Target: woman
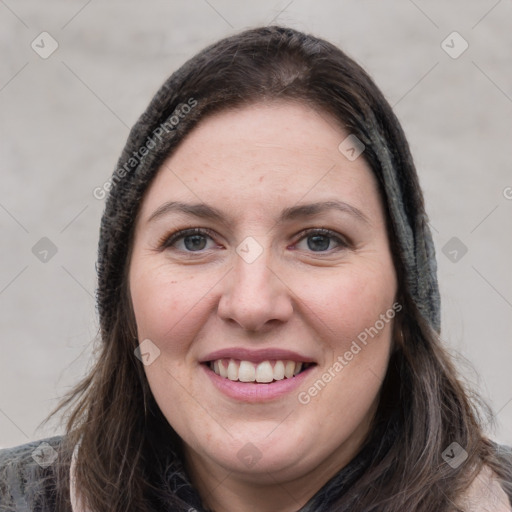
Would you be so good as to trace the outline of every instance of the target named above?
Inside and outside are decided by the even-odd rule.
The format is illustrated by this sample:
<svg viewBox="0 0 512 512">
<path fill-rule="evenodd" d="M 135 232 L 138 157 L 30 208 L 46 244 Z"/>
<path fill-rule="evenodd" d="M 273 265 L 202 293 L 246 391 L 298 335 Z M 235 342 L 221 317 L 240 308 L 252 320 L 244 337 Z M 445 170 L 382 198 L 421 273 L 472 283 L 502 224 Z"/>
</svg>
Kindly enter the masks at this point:
<svg viewBox="0 0 512 512">
<path fill-rule="evenodd" d="M 388 103 L 365 72 L 338 49 L 324 41 L 287 28 L 269 27 L 250 30 L 215 43 L 191 59 L 167 80 L 133 128 L 111 180 L 111 189 L 101 224 L 98 265 L 98 300 L 102 343 L 95 367 L 58 408 L 73 406 L 64 435 L 2 451 L 1 510 L 148 511 L 404 511 L 511 510 L 512 466 L 510 451 L 486 439 L 476 405 L 462 385 L 440 340 L 440 307 L 434 251 L 417 176 L 404 134 Z"/>
</svg>

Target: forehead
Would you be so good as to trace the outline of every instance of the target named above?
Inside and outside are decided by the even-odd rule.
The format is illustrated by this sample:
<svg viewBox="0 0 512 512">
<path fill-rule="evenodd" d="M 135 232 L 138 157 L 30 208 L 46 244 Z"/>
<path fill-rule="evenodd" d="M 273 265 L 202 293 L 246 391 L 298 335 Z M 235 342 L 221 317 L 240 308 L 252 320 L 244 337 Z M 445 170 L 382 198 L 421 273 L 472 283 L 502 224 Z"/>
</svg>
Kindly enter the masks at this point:
<svg viewBox="0 0 512 512">
<path fill-rule="evenodd" d="M 341 126 L 339 121 L 326 112 L 298 102 L 255 103 L 232 110 L 222 111 L 206 117 L 193 129 L 161 166 L 144 199 L 142 214 L 171 199 L 210 203 L 220 206 L 241 208 L 244 212 L 252 205 L 270 212 L 278 203 L 281 208 L 302 201 L 306 202 L 335 197 L 365 206 L 375 215 L 379 215 L 380 199 L 377 184 L 372 172 L 363 155 L 351 161 L 339 147 L 350 134 Z"/>
</svg>

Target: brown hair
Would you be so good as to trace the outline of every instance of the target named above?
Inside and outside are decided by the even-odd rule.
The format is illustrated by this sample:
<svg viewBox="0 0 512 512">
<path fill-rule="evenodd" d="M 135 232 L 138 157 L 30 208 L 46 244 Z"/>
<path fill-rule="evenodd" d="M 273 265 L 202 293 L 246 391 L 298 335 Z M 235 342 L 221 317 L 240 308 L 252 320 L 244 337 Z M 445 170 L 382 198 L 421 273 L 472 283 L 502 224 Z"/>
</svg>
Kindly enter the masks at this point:
<svg viewBox="0 0 512 512">
<path fill-rule="evenodd" d="M 504 480 L 512 478 L 496 456 L 494 446 L 483 434 L 479 402 L 463 386 L 435 328 L 411 296 L 411 278 L 405 274 L 403 257 L 388 210 L 388 230 L 399 283 L 399 295 L 403 310 L 396 320 L 396 328 L 403 333 L 391 358 L 374 424 L 383 426 L 391 416 L 398 418 L 391 448 L 377 451 L 379 455 L 343 496 L 329 495 L 329 510 L 359 512 L 448 511 L 457 510 L 454 504 L 484 465 L 488 465 Z M 407 212 L 424 204 L 406 139 L 391 108 L 369 76 L 338 48 L 323 40 L 287 28 L 266 27 L 246 31 L 213 44 L 186 63 L 174 76 L 167 104 L 150 104 L 160 110 L 160 118 L 154 122 L 153 129 L 169 117 L 178 105 L 193 97 L 199 102 L 179 123 L 163 145 L 155 150 L 151 166 L 155 170 L 191 129 L 209 114 L 253 102 L 280 99 L 304 102 L 338 119 L 342 127 L 367 142 L 369 126 L 377 126 L 398 170 L 404 192 L 403 208 Z M 188 510 L 189 506 L 172 494 L 162 495 L 153 480 L 166 464 L 160 455 L 161 447 L 170 446 L 172 457 L 180 458 L 180 439 L 167 422 L 153 398 L 142 366 L 133 353 L 138 344 L 127 278 L 130 244 L 120 249 L 124 259 L 119 268 L 121 299 L 114 304 L 109 318 L 102 316 L 102 338 L 93 368 L 48 417 L 65 408 L 72 407 L 67 421 L 58 479 L 59 510 L 65 510 L 69 491 L 69 462 L 72 448 L 80 439 L 81 443 L 76 485 L 92 512 L 150 511 L 155 509 L 157 501 L 165 499 L 172 510 Z M 455 441 L 468 452 L 468 461 L 454 469 L 442 459 L 443 450 Z M 385 192 L 376 148 L 368 143 L 364 155 L 380 182 L 381 194 Z"/>
</svg>

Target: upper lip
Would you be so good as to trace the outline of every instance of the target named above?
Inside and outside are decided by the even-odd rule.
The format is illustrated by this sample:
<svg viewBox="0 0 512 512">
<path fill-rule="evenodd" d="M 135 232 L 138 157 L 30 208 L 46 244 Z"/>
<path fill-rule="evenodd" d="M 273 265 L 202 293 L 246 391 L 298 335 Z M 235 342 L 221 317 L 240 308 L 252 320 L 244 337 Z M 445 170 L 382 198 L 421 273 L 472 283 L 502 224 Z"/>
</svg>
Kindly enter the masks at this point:
<svg viewBox="0 0 512 512">
<path fill-rule="evenodd" d="M 200 360 L 201 363 L 204 363 L 221 359 L 232 359 L 248 361 L 255 363 L 258 363 L 269 360 L 289 360 L 297 362 L 310 363 L 316 362 L 312 358 L 296 352 L 277 348 L 270 348 L 253 350 L 244 348 L 238 348 L 234 347 L 217 350 L 209 354 Z"/>
</svg>

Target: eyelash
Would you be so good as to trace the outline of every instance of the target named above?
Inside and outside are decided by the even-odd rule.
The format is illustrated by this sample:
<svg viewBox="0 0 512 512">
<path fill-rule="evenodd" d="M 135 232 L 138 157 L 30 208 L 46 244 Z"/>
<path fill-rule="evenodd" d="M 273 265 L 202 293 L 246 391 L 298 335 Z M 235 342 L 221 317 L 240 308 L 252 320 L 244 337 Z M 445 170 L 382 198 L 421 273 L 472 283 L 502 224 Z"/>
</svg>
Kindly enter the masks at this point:
<svg viewBox="0 0 512 512">
<path fill-rule="evenodd" d="M 168 235 L 166 235 L 159 241 L 158 246 L 161 251 L 172 247 L 173 244 L 179 240 L 188 236 L 200 235 L 212 238 L 210 239 L 215 239 L 215 233 L 211 230 L 207 228 L 190 228 L 188 229 L 180 230 Z M 332 230 L 325 228 L 308 228 L 300 233 L 296 244 L 309 236 L 320 235 L 327 236 L 336 241 L 339 245 L 338 249 L 345 249 L 351 246 L 349 242 Z M 199 251 L 182 251 L 188 254 L 201 254 L 204 250 Z M 337 248 L 324 251 L 310 251 L 314 253 L 330 253 Z"/>
</svg>

